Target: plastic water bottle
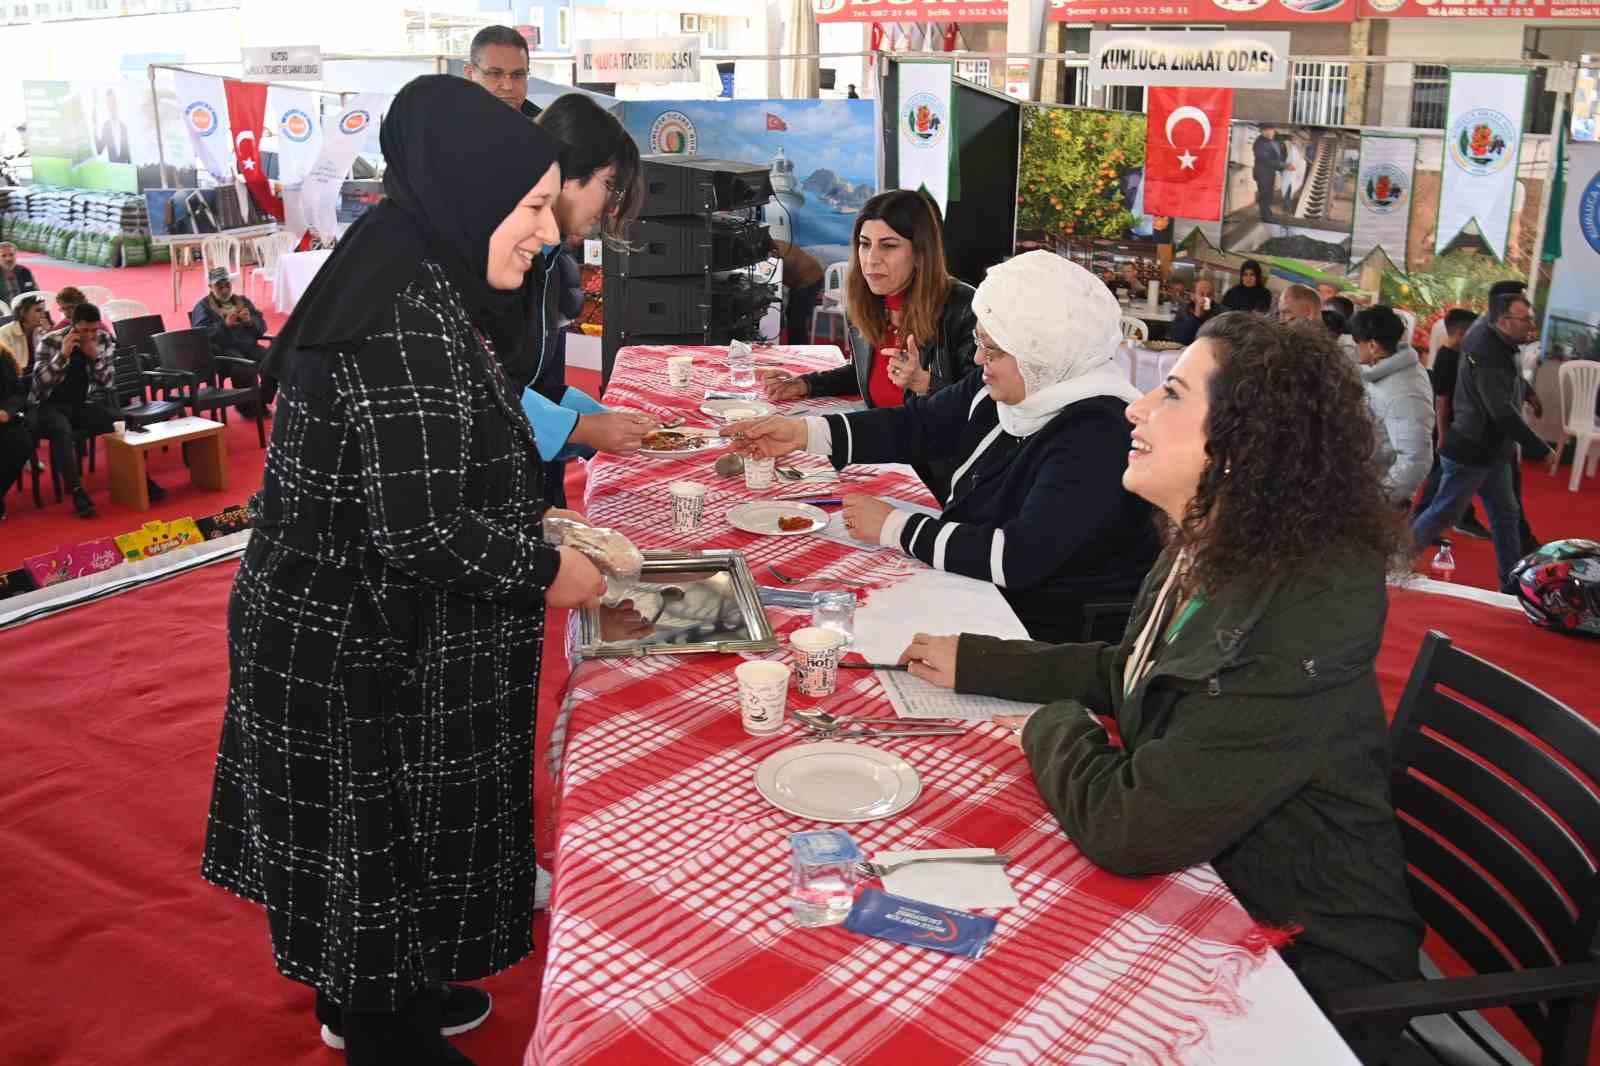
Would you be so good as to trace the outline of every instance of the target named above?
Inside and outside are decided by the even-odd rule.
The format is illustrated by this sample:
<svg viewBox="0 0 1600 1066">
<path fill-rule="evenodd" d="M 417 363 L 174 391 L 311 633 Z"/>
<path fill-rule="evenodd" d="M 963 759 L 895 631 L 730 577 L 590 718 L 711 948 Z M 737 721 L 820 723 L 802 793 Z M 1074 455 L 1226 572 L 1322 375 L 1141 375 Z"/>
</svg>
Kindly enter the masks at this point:
<svg viewBox="0 0 1600 1066">
<path fill-rule="evenodd" d="M 1446 582 L 1453 581 L 1456 564 L 1453 554 L 1451 543 L 1448 539 L 1442 539 L 1437 552 L 1431 562 L 1430 568 L 1435 579 Z"/>
</svg>

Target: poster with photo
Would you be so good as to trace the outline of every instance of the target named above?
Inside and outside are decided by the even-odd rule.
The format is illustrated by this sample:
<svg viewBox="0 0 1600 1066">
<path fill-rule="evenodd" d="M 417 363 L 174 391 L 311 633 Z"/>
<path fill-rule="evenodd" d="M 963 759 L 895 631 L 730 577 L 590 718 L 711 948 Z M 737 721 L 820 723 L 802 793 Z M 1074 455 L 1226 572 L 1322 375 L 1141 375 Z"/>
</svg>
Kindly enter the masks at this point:
<svg viewBox="0 0 1600 1066">
<path fill-rule="evenodd" d="M 1171 243 L 1172 220 L 1143 213 L 1143 186 L 1147 123 L 1143 114 L 1025 104 L 1022 109 L 1016 244 L 1018 252 L 1042 247 L 1062 251 L 1067 245 L 1096 240 L 1153 245 Z"/>
<path fill-rule="evenodd" d="M 692 154 L 745 163 L 769 164 L 774 197 L 763 210 L 773 240 L 795 242 L 824 265 L 848 261 L 856 214 L 877 191 L 877 142 L 873 100 L 713 100 L 627 101 L 622 110 L 623 123 L 644 154 Z"/>
<path fill-rule="evenodd" d="M 1345 264 L 1349 263 L 1360 155 L 1360 137 L 1356 131 L 1342 128 L 1235 122 L 1232 126 L 1222 234 L 1223 249 L 1231 254 L 1280 260 L 1286 264 Z"/>
<path fill-rule="evenodd" d="M 36 182 L 78 188 L 130 192 L 139 191 L 146 165 L 153 171 L 158 156 L 148 86 L 136 80 L 109 82 L 24 81 L 24 98 L 28 123 L 28 141 Z"/>
</svg>

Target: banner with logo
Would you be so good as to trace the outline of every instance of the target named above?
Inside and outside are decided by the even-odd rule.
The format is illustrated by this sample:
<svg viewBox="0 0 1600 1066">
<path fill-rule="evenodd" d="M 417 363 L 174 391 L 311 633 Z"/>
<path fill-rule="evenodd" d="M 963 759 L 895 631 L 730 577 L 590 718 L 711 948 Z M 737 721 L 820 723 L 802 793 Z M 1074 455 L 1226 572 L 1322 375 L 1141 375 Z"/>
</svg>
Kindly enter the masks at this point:
<svg viewBox="0 0 1600 1066">
<path fill-rule="evenodd" d="M 1149 91 L 1144 198 L 1144 210 L 1153 215 L 1215 221 L 1221 218 L 1222 191 L 1226 178 L 1233 89 L 1156 87 Z"/>
<path fill-rule="evenodd" d="M 1527 85 L 1526 72 L 1452 71 L 1451 72 L 1441 170 L 1442 174 L 1435 253 L 1442 253 L 1473 222 L 1496 259 L 1505 259 L 1514 199 Z"/>
<path fill-rule="evenodd" d="M 1362 136 L 1350 261 L 1352 266 L 1358 265 L 1376 250 L 1382 250 L 1394 265 L 1405 268 L 1417 148 L 1416 138 L 1368 133 Z"/>
<path fill-rule="evenodd" d="M 1214 32 L 1154 31 L 1144 30 L 1092 30 L 1090 37 L 1089 83 L 1091 90 L 1113 85 L 1216 87 L 1281 91 L 1287 86 L 1290 44 L 1289 32 Z"/>
<path fill-rule="evenodd" d="M 700 82 L 700 37 L 581 39 L 576 43 L 576 83 L 647 83 L 651 84 L 696 83 Z"/>
<path fill-rule="evenodd" d="M 1159 0 L 1131 5 L 1124 0 L 1048 0 L 1049 20 L 1059 22 L 1220 23 L 1246 22 L 1313 23 L 1350 23 L 1354 21 L 1357 0 Z"/>
<path fill-rule="evenodd" d="M 303 180 L 320 155 L 323 138 L 320 120 L 320 106 L 316 93 L 270 85 L 267 97 L 267 119 L 275 135 L 278 157 L 278 180 L 286 185 L 297 184 Z"/>
<path fill-rule="evenodd" d="M 217 183 L 230 182 L 233 174 L 233 145 L 228 125 L 225 93 L 222 78 L 183 71 L 173 71 L 173 79 L 180 103 L 179 112 L 193 152 L 197 169 L 207 171 Z"/>
<path fill-rule="evenodd" d="M 1003 23 L 1007 21 L 1008 4 L 1002 0 L 813 0 L 813 8 L 817 22 L 868 22 L 891 21 L 902 22 Z"/>
<path fill-rule="evenodd" d="M 308 226 L 329 239 L 338 233 L 337 211 L 343 183 L 371 130 L 381 123 L 383 109 L 390 97 L 376 93 L 362 93 L 354 96 L 325 129 L 322 149 L 317 161 L 301 184 L 299 213 L 303 218 L 290 226 L 293 231 L 298 223 Z"/>
<path fill-rule="evenodd" d="M 1600 275 L 1600 142 L 1573 142 L 1567 146 L 1566 190 L 1560 224 L 1562 254 L 1555 266 L 1547 300 L 1547 320 L 1541 334 L 1547 356 L 1570 358 L 1600 358 L 1600 310 L 1594 298 L 1595 278 Z"/>
<path fill-rule="evenodd" d="M 253 201 L 262 212 L 282 221 L 284 216 L 283 204 L 272 188 L 261 162 L 259 146 L 265 119 L 267 95 L 267 85 L 228 79 L 225 83 L 230 129 L 234 131 L 234 148 L 237 167 Z"/>
<path fill-rule="evenodd" d="M 898 187 L 906 189 L 925 188 L 944 213 L 950 192 L 952 95 L 952 65 L 947 61 L 902 60 L 898 65 L 899 90 L 895 120 L 898 142 Z"/>
</svg>

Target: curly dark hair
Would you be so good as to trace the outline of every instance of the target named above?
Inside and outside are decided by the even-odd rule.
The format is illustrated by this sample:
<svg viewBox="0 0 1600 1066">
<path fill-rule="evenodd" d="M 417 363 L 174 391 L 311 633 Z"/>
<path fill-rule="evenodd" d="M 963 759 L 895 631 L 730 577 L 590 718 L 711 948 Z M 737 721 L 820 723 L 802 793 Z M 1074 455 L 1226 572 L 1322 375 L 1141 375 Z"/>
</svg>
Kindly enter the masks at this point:
<svg viewBox="0 0 1600 1066">
<path fill-rule="evenodd" d="M 1189 586 L 1209 594 L 1234 581 L 1254 580 L 1289 573 L 1323 553 L 1380 555 L 1397 569 L 1406 555 L 1403 519 L 1383 493 L 1385 468 L 1377 453 L 1378 433 L 1357 368 L 1320 323 L 1281 324 L 1261 315 L 1234 311 L 1207 322 L 1196 338 L 1211 341 L 1217 366 L 1209 384 L 1205 463 L 1195 494 L 1175 535 L 1190 553 Z"/>
</svg>

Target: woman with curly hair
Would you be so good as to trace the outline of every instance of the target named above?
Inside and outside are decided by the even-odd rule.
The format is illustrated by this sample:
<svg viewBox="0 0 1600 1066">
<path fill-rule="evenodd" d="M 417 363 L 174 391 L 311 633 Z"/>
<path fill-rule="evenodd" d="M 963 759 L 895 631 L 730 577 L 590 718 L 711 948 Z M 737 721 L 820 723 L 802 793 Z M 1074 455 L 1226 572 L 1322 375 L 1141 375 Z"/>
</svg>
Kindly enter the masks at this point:
<svg viewBox="0 0 1600 1066">
<path fill-rule="evenodd" d="M 901 657 L 917 677 L 958 690 L 1046 704 L 1036 714 L 1013 720 L 1042 796 L 1064 830 L 1091 860 L 1120 875 L 1156 874 L 1209 861 L 1251 914 L 1262 922 L 1301 929 L 1284 956 L 1314 996 L 1336 988 L 1415 978 L 1422 928 L 1408 899 L 1400 837 L 1389 798 L 1386 727 L 1373 664 L 1384 629 L 1387 571 L 1400 558 L 1400 529 L 1375 458 L 1375 431 L 1359 373 L 1318 325 L 1286 326 L 1257 315 L 1230 312 L 1207 323 L 1162 384 L 1126 410 L 1134 429 L 1124 486 L 1164 512 L 1167 547 L 1147 578 L 1121 644 L 1048 645 L 978 636 L 918 637 Z M 1371 1049 L 1385 1035 L 1347 1032 L 1355 1043 Z M 1097 715 L 1115 719 L 1121 741 L 1112 740 Z"/>
</svg>

